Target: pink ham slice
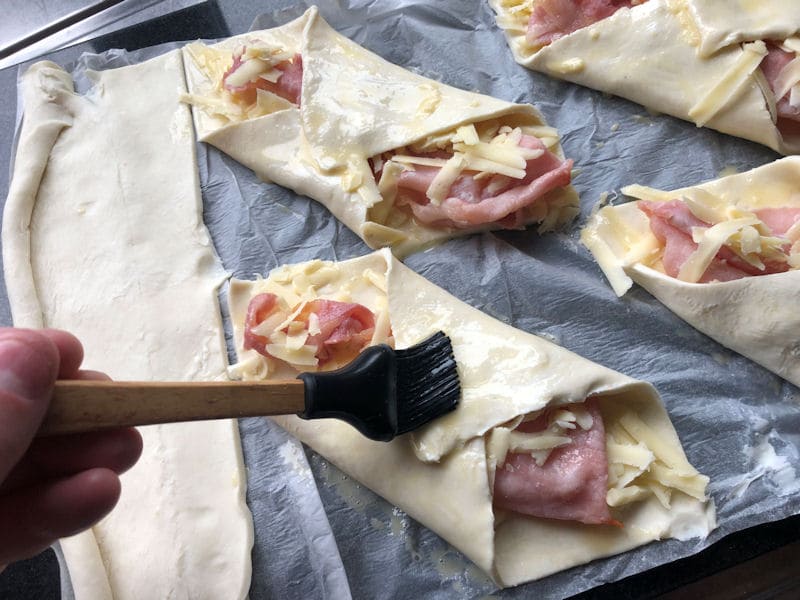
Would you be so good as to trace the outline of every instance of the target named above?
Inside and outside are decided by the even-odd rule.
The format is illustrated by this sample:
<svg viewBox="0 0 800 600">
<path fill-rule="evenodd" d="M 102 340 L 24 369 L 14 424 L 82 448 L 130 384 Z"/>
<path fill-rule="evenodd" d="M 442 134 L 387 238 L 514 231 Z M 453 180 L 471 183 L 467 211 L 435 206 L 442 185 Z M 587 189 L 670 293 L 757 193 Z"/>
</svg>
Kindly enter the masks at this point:
<svg viewBox="0 0 800 600">
<path fill-rule="evenodd" d="M 534 8 L 529 21 L 526 36 L 527 41 L 532 45 L 545 46 L 560 38 L 610 16 L 620 9 L 643 3 L 630 0 L 534 0 Z"/>
<path fill-rule="evenodd" d="M 770 229 L 773 235 L 779 236 L 784 234 L 796 223 L 800 220 L 800 208 L 791 208 L 782 207 L 778 208 L 768 208 L 755 211 L 755 213 Z"/>
<path fill-rule="evenodd" d="M 696 218 L 685 203 L 678 199 L 667 202 L 638 201 L 637 206 L 649 216 L 651 231 L 664 246 L 662 261 L 666 274 L 676 278 L 682 266 L 698 246 L 692 239 L 691 229 L 695 227 L 708 228 L 710 224 Z M 782 272 L 788 270 L 788 265 L 784 262 L 767 262 L 763 271 L 746 262 L 727 247 L 722 247 L 699 281 L 701 283 L 716 281 L 724 282 L 751 276 Z"/>
<path fill-rule="evenodd" d="M 768 52 L 762 61 L 760 66 L 773 92 L 777 95 L 777 78 L 785 66 L 795 57 L 795 53 L 786 52 L 771 42 L 768 46 Z M 792 107 L 789 100 L 789 92 L 781 98 L 776 98 L 777 116 L 777 126 L 782 135 L 800 135 L 800 107 Z"/>
<path fill-rule="evenodd" d="M 266 349 L 266 344 L 269 343 L 266 337 L 255 334 L 252 329 L 277 311 L 280 310 L 276 295 L 269 293 L 264 293 L 254 296 L 249 302 L 245 320 L 243 346 L 245 350 L 252 349 L 265 356 L 270 356 Z"/>
<path fill-rule="evenodd" d="M 525 178 L 518 180 L 509 178 L 505 185 L 496 189 L 489 189 L 490 178 L 475 181 L 473 174 L 464 173 L 453 183 L 445 200 L 438 205 L 431 204 L 425 193 L 439 171 L 437 167 L 416 166 L 414 170 L 406 170 L 399 176 L 397 206 L 407 206 L 419 222 L 435 226 L 463 228 L 492 223 L 497 223 L 506 228 L 519 227 L 523 220 L 522 209 L 534 203 L 552 190 L 568 185 L 571 180 L 572 160 L 563 161 L 545 148 L 544 144 L 536 137 L 523 135 L 519 145 L 525 148 L 545 150 L 540 157 L 527 161 Z M 440 157 L 438 153 L 425 156 Z"/>
<path fill-rule="evenodd" d="M 322 365 L 335 357 L 339 360 L 347 360 L 350 356 L 354 357 L 371 341 L 374 330 L 374 314 L 367 308 L 360 304 L 341 302 L 323 299 L 318 299 L 308 303 L 298 317 L 299 320 L 307 321 L 311 313 L 316 313 L 321 332 L 309 337 L 306 344 L 316 345 L 319 349 L 316 354 Z"/>
<path fill-rule="evenodd" d="M 542 466 L 538 465 L 530 454 L 508 453 L 504 466 L 498 466 L 495 477 L 494 490 L 494 507 L 521 514 L 544 518 L 576 521 L 588 524 L 620 524 L 612 518 L 606 501 L 608 470 L 604 425 L 596 400 L 588 399 L 583 404 L 593 419 L 592 427 L 586 431 L 578 427 L 566 434 L 572 439 L 571 443 L 553 450 Z M 547 424 L 545 414 L 535 420 L 521 424 L 516 430 L 530 433 L 544 430 Z"/>
<path fill-rule="evenodd" d="M 318 347 L 315 355 L 319 360 L 320 366 L 334 359 L 340 362 L 346 362 L 354 357 L 371 341 L 374 330 L 375 316 L 368 308 L 356 303 L 348 303 L 322 299 L 317 299 L 307 303 L 294 320 L 307 324 L 312 313 L 317 315 L 320 333 L 309 336 L 305 344 Z M 276 295 L 264 292 L 253 297 L 249 303 L 245 321 L 244 341 L 243 345 L 245 349 L 253 349 L 264 356 L 271 356 L 265 346 L 270 342 L 266 337 L 255 334 L 252 330 L 270 316 L 281 310 Z M 295 308 L 284 315 L 288 317 Z"/>
<path fill-rule="evenodd" d="M 233 56 L 233 63 L 223 76 L 223 87 L 233 94 L 241 98 L 243 103 L 250 104 L 255 103 L 258 88 L 275 94 L 300 107 L 301 98 L 303 65 L 301 55 L 296 53 L 292 60 L 283 61 L 275 65 L 276 69 L 282 71 L 282 74 L 275 83 L 259 78 L 242 86 L 232 86 L 227 83 L 227 78 L 243 64 L 242 57 L 244 49 Z"/>
</svg>

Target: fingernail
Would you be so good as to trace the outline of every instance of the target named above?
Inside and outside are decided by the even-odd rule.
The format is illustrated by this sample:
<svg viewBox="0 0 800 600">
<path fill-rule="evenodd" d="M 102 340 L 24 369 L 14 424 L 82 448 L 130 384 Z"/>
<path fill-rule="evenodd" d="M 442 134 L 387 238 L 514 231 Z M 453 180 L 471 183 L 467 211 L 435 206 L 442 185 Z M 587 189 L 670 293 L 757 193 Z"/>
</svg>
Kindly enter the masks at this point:
<svg viewBox="0 0 800 600">
<path fill-rule="evenodd" d="M 57 373 L 57 364 L 55 364 L 53 353 L 48 351 L 44 344 L 16 338 L 0 338 L 0 390 L 31 399 L 45 399 L 49 394 Z"/>
</svg>

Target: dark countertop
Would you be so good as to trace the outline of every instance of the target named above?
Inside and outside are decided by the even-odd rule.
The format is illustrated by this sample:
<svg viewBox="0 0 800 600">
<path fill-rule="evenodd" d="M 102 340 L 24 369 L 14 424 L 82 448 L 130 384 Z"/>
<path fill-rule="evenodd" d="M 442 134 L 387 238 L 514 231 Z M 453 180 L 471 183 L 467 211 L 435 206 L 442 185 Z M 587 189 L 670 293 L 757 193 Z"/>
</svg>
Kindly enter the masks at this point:
<svg viewBox="0 0 800 600">
<path fill-rule="evenodd" d="M 612 598 L 616 599 L 665 597 L 672 598 L 729 598 L 733 597 L 794 598 L 800 589 L 800 515 L 742 531 L 728 536 L 696 555 L 583 593 L 574 598 Z M 62 64 L 73 62 L 82 52 L 100 52 L 111 48 L 138 49 L 169 41 L 220 38 L 246 31 L 256 16 L 265 10 L 264 5 L 242 1 L 217 2 L 212 0 L 52 53 L 48 57 Z M 0 598 L 48 600 L 60 598 L 58 566 L 52 549 L 38 556 L 9 566 L 0 576 Z M 17 67 L 0 69 L 0 165 L 10 165 L 15 118 Z M 11 317 L 5 295 L 5 284 L 0 281 L 0 325 L 10 325 Z M 3 167 L 0 171 L 0 198 L 5 198 L 8 190 L 9 171 Z M 273 8 L 292 4 L 290 0 L 271 2 Z"/>
</svg>

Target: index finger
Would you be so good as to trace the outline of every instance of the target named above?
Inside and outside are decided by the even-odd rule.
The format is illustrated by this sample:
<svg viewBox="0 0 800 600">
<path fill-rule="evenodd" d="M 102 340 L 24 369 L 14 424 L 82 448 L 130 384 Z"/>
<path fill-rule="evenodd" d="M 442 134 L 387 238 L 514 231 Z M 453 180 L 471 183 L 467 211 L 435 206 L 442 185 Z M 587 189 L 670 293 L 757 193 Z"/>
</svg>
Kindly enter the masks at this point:
<svg viewBox="0 0 800 600">
<path fill-rule="evenodd" d="M 59 379 L 72 379 L 76 377 L 84 357 L 84 351 L 81 343 L 76 336 L 66 331 L 55 329 L 43 329 L 38 331 L 50 339 L 56 346 L 59 352 L 60 362 L 58 376 Z"/>
</svg>

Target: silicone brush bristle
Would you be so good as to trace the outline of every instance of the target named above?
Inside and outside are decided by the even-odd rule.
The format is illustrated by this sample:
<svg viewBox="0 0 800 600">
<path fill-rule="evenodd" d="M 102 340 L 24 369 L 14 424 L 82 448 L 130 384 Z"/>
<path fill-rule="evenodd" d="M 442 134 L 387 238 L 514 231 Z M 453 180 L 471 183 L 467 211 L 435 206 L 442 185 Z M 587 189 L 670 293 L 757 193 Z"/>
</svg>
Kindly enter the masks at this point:
<svg viewBox="0 0 800 600">
<path fill-rule="evenodd" d="M 407 349 L 395 351 L 397 371 L 396 379 L 397 391 L 397 434 L 405 433 L 416 429 L 434 419 L 455 409 L 460 399 L 461 391 L 457 368 L 450 340 L 444 333 L 439 332 L 422 343 Z"/>
<path fill-rule="evenodd" d="M 369 438 L 387 442 L 397 435 L 411 431 L 456 408 L 461 394 L 457 368 L 449 338 L 441 331 L 426 340 L 408 349 L 396 350 L 385 344 L 368 347 L 351 363 L 335 371 L 302 373 L 297 377 L 305 382 L 305 410 L 300 416 L 307 419 L 324 418 L 336 418 L 348 422 Z"/>
</svg>

